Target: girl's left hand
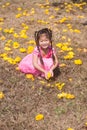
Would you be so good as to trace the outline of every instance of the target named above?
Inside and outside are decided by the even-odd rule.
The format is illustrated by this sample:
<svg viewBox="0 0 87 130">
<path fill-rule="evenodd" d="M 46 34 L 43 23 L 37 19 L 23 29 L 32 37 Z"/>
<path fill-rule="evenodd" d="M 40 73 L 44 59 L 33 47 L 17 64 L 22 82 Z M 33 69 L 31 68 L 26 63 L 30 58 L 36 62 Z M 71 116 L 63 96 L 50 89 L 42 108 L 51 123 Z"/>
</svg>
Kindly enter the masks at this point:
<svg viewBox="0 0 87 130">
<path fill-rule="evenodd" d="M 55 76 L 54 75 L 53 70 L 48 71 L 51 73 L 51 77 Z"/>
</svg>

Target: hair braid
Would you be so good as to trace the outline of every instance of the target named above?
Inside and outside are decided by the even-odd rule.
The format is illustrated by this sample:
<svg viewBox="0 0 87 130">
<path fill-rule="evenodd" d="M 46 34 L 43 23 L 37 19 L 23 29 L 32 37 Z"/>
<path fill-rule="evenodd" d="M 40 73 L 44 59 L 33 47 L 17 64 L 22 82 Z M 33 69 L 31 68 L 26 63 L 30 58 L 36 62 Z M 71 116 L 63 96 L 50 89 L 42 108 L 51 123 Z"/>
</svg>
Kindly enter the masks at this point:
<svg viewBox="0 0 87 130">
<path fill-rule="evenodd" d="M 38 41 L 39 37 L 40 36 L 38 36 L 40 31 L 36 31 L 34 35 L 35 37 L 36 45 L 40 55 L 40 61 L 43 66 L 44 64 L 41 53 L 39 46 L 39 39 Z"/>
</svg>

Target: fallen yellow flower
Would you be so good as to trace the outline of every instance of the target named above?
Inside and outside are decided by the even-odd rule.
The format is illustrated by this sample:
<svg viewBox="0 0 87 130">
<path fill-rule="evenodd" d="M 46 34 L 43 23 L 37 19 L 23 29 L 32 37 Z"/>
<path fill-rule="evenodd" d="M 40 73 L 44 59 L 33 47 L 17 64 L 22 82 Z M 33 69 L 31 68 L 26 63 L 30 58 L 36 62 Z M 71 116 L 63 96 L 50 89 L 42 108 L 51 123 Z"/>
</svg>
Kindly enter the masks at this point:
<svg viewBox="0 0 87 130">
<path fill-rule="evenodd" d="M 31 74 L 26 74 L 26 78 L 28 78 L 32 80 L 33 81 L 34 80 L 34 76 Z"/>
<path fill-rule="evenodd" d="M 76 97 L 74 95 L 63 92 L 57 95 L 59 99 L 63 98 L 70 99 L 74 99 Z"/>
<path fill-rule="evenodd" d="M 19 48 L 20 44 L 18 42 L 14 42 L 13 44 L 13 48 L 16 48 L 14 49 Z"/>
<path fill-rule="evenodd" d="M 19 61 L 20 63 L 21 59 L 18 55 L 14 60 L 17 64 Z"/>
<path fill-rule="evenodd" d="M 64 63 L 59 64 L 60 67 L 65 67 L 67 65 Z"/>
<path fill-rule="evenodd" d="M 87 121 L 85 124 L 87 128 Z"/>
<path fill-rule="evenodd" d="M 34 47 L 33 46 L 29 46 L 27 52 L 27 53 L 31 53 L 34 49 Z"/>
<path fill-rule="evenodd" d="M 19 71 L 21 69 L 18 67 L 14 68 Z"/>
<path fill-rule="evenodd" d="M 9 51 L 12 49 L 8 47 L 5 47 L 4 50 Z"/>
<path fill-rule="evenodd" d="M 0 92 L 0 99 L 4 98 L 4 93 L 2 92 Z"/>
<path fill-rule="evenodd" d="M 43 114 L 38 114 L 35 118 L 36 122 L 37 121 L 44 119 L 44 118 Z"/>
<path fill-rule="evenodd" d="M 56 83 L 55 85 L 59 90 L 63 90 L 62 89 L 65 85 L 65 83 Z"/>
<path fill-rule="evenodd" d="M 66 130 L 75 130 L 73 128 L 69 128 Z"/>
<path fill-rule="evenodd" d="M 47 80 L 51 78 L 51 73 L 49 71 L 47 74 Z"/>
<path fill-rule="evenodd" d="M 27 52 L 26 51 L 26 49 L 25 48 L 21 48 L 19 49 L 21 53 Z"/>
<path fill-rule="evenodd" d="M 82 64 L 82 60 L 78 59 L 73 61 L 75 62 L 74 63 L 77 65 L 81 65 Z"/>
<path fill-rule="evenodd" d="M 72 30 L 77 33 L 81 33 L 81 31 L 77 29 Z"/>
<path fill-rule="evenodd" d="M 75 55 L 74 52 L 71 51 L 69 52 L 68 53 L 65 57 L 64 55 L 64 59 L 69 60 L 69 59 L 73 59 L 74 55 Z"/>
</svg>

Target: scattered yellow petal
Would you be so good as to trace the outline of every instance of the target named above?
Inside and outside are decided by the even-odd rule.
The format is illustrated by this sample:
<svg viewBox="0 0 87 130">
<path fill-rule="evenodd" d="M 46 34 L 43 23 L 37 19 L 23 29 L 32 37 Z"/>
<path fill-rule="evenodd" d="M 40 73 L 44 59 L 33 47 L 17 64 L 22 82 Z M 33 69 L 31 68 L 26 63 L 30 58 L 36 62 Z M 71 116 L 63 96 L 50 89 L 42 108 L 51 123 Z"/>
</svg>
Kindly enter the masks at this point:
<svg viewBox="0 0 87 130">
<path fill-rule="evenodd" d="M 13 44 L 13 48 L 19 48 L 20 44 L 18 42 L 14 42 Z"/>
<path fill-rule="evenodd" d="M 4 93 L 2 92 L 0 92 L 0 99 L 4 98 Z"/>
<path fill-rule="evenodd" d="M 20 70 L 20 68 L 18 67 L 14 68 L 17 70 Z"/>
<path fill-rule="evenodd" d="M 20 18 L 22 15 L 23 14 L 18 14 L 17 13 L 16 18 Z"/>
<path fill-rule="evenodd" d="M 5 36 L 1 36 L 0 39 L 1 40 L 5 41 L 4 40 L 6 39 Z"/>
<path fill-rule="evenodd" d="M 85 124 L 87 127 L 87 122 Z"/>
<path fill-rule="evenodd" d="M 85 52 L 86 54 L 87 50 L 86 47 L 85 49 L 84 47 L 83 52 Z"/>
<path fill-rule="evenodd" d="M 60 67 L 65 67 L 67 65 L 64 63 L 59 64 Z"/>
<path fill-rule="evenodd" d="M 38 114 L 35 118 L 36 122 L 37 121 L 44 119 L 44 118 L 43 114 Z"/>
<path fill-rule="evenodd" d="M 45 81 L 42 81 L 41 79 L 40 83 L 45 84 Z"/>
<path fill-rule="evenodd" d="M 59 99 L 63 98 L 70 99 L 74 99 L 76 97 L 72 94 L 70 94 L 68 93 L 63 92 L 57 95 Z"/>
<path fill-rule="evenodd" d="M 21 59 L 18 55 L 14 60 L 17 64 L 19 61 L 20 63 Z"/>
<path fill-rule="evenodd" d="M 17 10 L 20 11 L 23 9 L 20 7 L 18 7 Z"/>
<path fill-rule="evenodd" d="M 31 53 L 34 49 L 34 47 L 33 46 L 29 46 L 27 52 L 27 53 Z"/>
<path fill-rule="evenodd" d="M 78 60 L 74 60 L 74 63 L 77 65 L 81 65 L 82 64 L 82 60 L 80 59 L 76 59 Z"/>
<path fill-rule="evenodd" d="M 32 80 L 33 81 L 34 80 L 34 76 L 31 74 L 26 74 L 26 78 L 28 78 Z"/>
<path fill-rule="evenodd" d="M 55 85 L 59 90 L 63 90 L 62 89 L 65 85 L 65 83 L 56 83 Z"/>
<path fill-rule="evenodd" d="M 72 81 L 72 78 L 69 78 L 69 81 Z"/>
<path fill-rule="evenodd" d="M 24 48 L 20 48 L 20 50 L 19 48 L 20 52 L 24 53 L 25 51 L 26 53 L 26 49 Z"/>
<path fill-rule="evenodd" d="M 47 80 L 51 78 L 51 73 L 49 71 L 47 74 Z"/>
<path fill-rule="evenodd" d="M 12 49 L 8 47 L 5 47 L 4 50 L 9 51 Z"/>
<path fill-rule="evenodd" d="M 66 130 L 75 130 L 73 128 L 69 128 Z"/>
<path fill-rule="evenodd" d="M 81 31 L 77 29 L 72 30 L 77 33 L 81 33 Z"/>
</svg>

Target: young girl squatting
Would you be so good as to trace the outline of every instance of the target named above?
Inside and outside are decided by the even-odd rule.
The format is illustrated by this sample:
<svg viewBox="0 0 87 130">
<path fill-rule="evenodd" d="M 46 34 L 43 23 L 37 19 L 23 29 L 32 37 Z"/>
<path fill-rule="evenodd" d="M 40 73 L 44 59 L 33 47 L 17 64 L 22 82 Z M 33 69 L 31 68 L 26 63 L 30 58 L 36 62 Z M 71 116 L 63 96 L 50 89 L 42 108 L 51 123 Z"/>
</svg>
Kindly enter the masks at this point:
<svg viewBox="0 0 87 130">
<path fill-rule="evenodd" d="M 51 75 L 52 78 L 54 75 L 54 69 L 58 67 L 58 60 L 54 49 L 52 45 L 52 31 L 50 29 L 46 28 L 45 28 L 43 29 L 42 29 L 38 31 L 35 32 L 35 38 L 36 46 L 34 50 L 31 54 L 29 54 L 23 58 L 21 62 L 19 64 L 19 68 L 21 72 L 22 70 L 22 72 L 27 74 L 28 73 L 35 75 L 33 76 L 38 76 L 45 77 L 47 80 L 48 71 Z"/>
</svg>

